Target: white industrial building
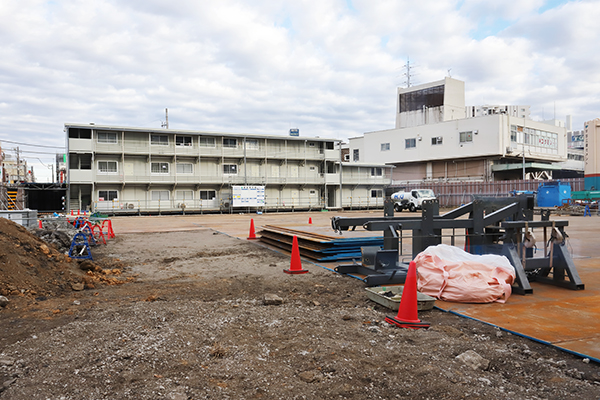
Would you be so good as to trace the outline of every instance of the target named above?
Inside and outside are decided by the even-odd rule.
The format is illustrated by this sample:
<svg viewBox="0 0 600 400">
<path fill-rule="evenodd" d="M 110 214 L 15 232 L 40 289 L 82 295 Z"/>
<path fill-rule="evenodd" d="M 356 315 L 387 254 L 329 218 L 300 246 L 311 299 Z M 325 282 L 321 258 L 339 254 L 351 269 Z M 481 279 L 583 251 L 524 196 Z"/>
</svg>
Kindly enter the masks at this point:
<svg viewBox="0 0 600 400">
<path fill-rule="evenodd" d="M 113 212 L 194 212 L 262 210 L 319 209 L 383 207 L 383 187 L 390 184 L 392 167 L 379 163 L 341 163 L 340 140 L 306 137 L 224 133 L 183 130 L 104 126 L 89 124 L 65 124 L 68 147 L 68 208 Z M 258 193 L 259 200 L 245 202 L 240 193 Z"/>
<path fill-rule="evenodd" d="M 567 135 L 564 127 L 533 121 L 528 118 L 529 106 L 481 106 L 473 108 L 465 107 L 464 82 L 448 77 L 440 81 L 398 90 L 395 129 L 369 132 L 359 137 L 351 138 L 349 142 L 349 162 L 371 162 L 375 160 L 397 167 L 393 170 L 394 184 L 421 181 L 489 181 L 527 178 L 552 178 L 552 171 L 562 169 L 559 163 L 567 161 Z M 468 110 L 472 114 L 467 117 Z"/>
</svg>

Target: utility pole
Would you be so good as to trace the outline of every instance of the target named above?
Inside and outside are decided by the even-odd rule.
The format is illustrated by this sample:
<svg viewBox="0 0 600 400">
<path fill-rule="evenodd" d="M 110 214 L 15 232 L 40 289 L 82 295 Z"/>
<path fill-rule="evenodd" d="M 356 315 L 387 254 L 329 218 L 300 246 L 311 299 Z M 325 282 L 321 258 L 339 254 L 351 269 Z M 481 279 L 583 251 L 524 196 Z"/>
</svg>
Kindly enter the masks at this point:
<svg viewBox="0 0 600 400">
<path fill-rule="evenodd" d="M 17 145 L 16 152 L 17 170 L 17 183 L 20 182 L 20 161 L 19 152 L 19 148 Z"/>
</svg>

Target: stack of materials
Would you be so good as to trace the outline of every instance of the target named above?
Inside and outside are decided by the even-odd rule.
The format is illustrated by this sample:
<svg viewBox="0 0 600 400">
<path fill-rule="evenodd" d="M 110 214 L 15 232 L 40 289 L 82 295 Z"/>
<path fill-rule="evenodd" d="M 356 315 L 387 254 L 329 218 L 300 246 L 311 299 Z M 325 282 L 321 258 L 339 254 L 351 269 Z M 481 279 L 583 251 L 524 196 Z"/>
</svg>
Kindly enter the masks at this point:
<svg viewBox="0 0 600 400">
<path fill-rule="evenodd" d="M 291 252 L 292 246 L 293 236 L 297 236 L 301 256 L 309 258 L 318 261 L 335 261 L 361 258 L 361 247 L 368 246 L 383 246 L 383 237 L 357 237 L 353 238 L 336 236 L 331 236 L 286 228 L 270 225 L 265 225 L 262 230 L 257 233 L 260 235 L 260 240 L 268 244 Z"/>
</svg>

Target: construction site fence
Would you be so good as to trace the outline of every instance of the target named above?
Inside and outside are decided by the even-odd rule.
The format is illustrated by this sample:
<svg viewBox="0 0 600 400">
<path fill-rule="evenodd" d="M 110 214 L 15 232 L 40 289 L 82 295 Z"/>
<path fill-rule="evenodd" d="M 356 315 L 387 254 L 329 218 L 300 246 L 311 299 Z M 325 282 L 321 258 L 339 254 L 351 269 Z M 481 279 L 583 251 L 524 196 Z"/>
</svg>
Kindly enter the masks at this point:
<svg viewBox="0 0 600 400">
<path fill-rule="evenodd" d="M 472 201 L 477 197 L 507 197 L 511 196 L 516 192 L 537 192 L 539 185 L 557 181 L 539 180 L 511 180 L 509 181 L 479 182 L 414 182 L 404 183 L 395 181 L 392 187 L 405 190 L 422 189 L 432 189 L 439 201 L 440 206 L 450 208 L 457 207 Z M 585 186 L 583 178 L 560 179 L 561 184 L 569 184 L 572 191 L 580 191 L 584 190 Z"/>
</svg>

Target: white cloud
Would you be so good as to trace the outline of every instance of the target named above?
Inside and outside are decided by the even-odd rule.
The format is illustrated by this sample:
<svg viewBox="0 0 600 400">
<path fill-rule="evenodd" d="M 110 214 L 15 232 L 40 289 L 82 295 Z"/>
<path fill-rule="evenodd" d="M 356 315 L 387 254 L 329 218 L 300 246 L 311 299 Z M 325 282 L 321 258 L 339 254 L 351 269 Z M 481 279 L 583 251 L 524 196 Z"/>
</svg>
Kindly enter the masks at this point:
<svg viewBox="0 0 600 400">
<path fill-rule="evenodd" d="M 22 141 L 50 145 L 64 144 L 64 122 L 91 122 L 122 125 L 159 127 L 167 107 L 172 128 L 283 134 L 291 127 L 300 127 L 302 135 L 343 138 L 394 126 L 395 90 L 404 80 L 402 67 L 409 56 L 415 66 L 413 82 L 417 84 L 442 79 L 450 68 L 453 77 L 466 81 L 467 103 L 530 104 L 535 117 L 551 117 L 555 106 L 558 118 L 572 113 L 576 128 L 597 115 L 600 104 L 600 57 L 596 52 L 600 12 L 595 1 L 572 1 L 547 9 L 552 4 L 541 0 L 510 2 L 465 1 L 351 0 L 316 0 L 275 2 L 226 0 L 214 2 L 146 0 L 51 1 L 33 0 L 5 0 L 0 3 L 2 54 L 0 61 L 0 141 L 18 136 Z"/>
</svg>

